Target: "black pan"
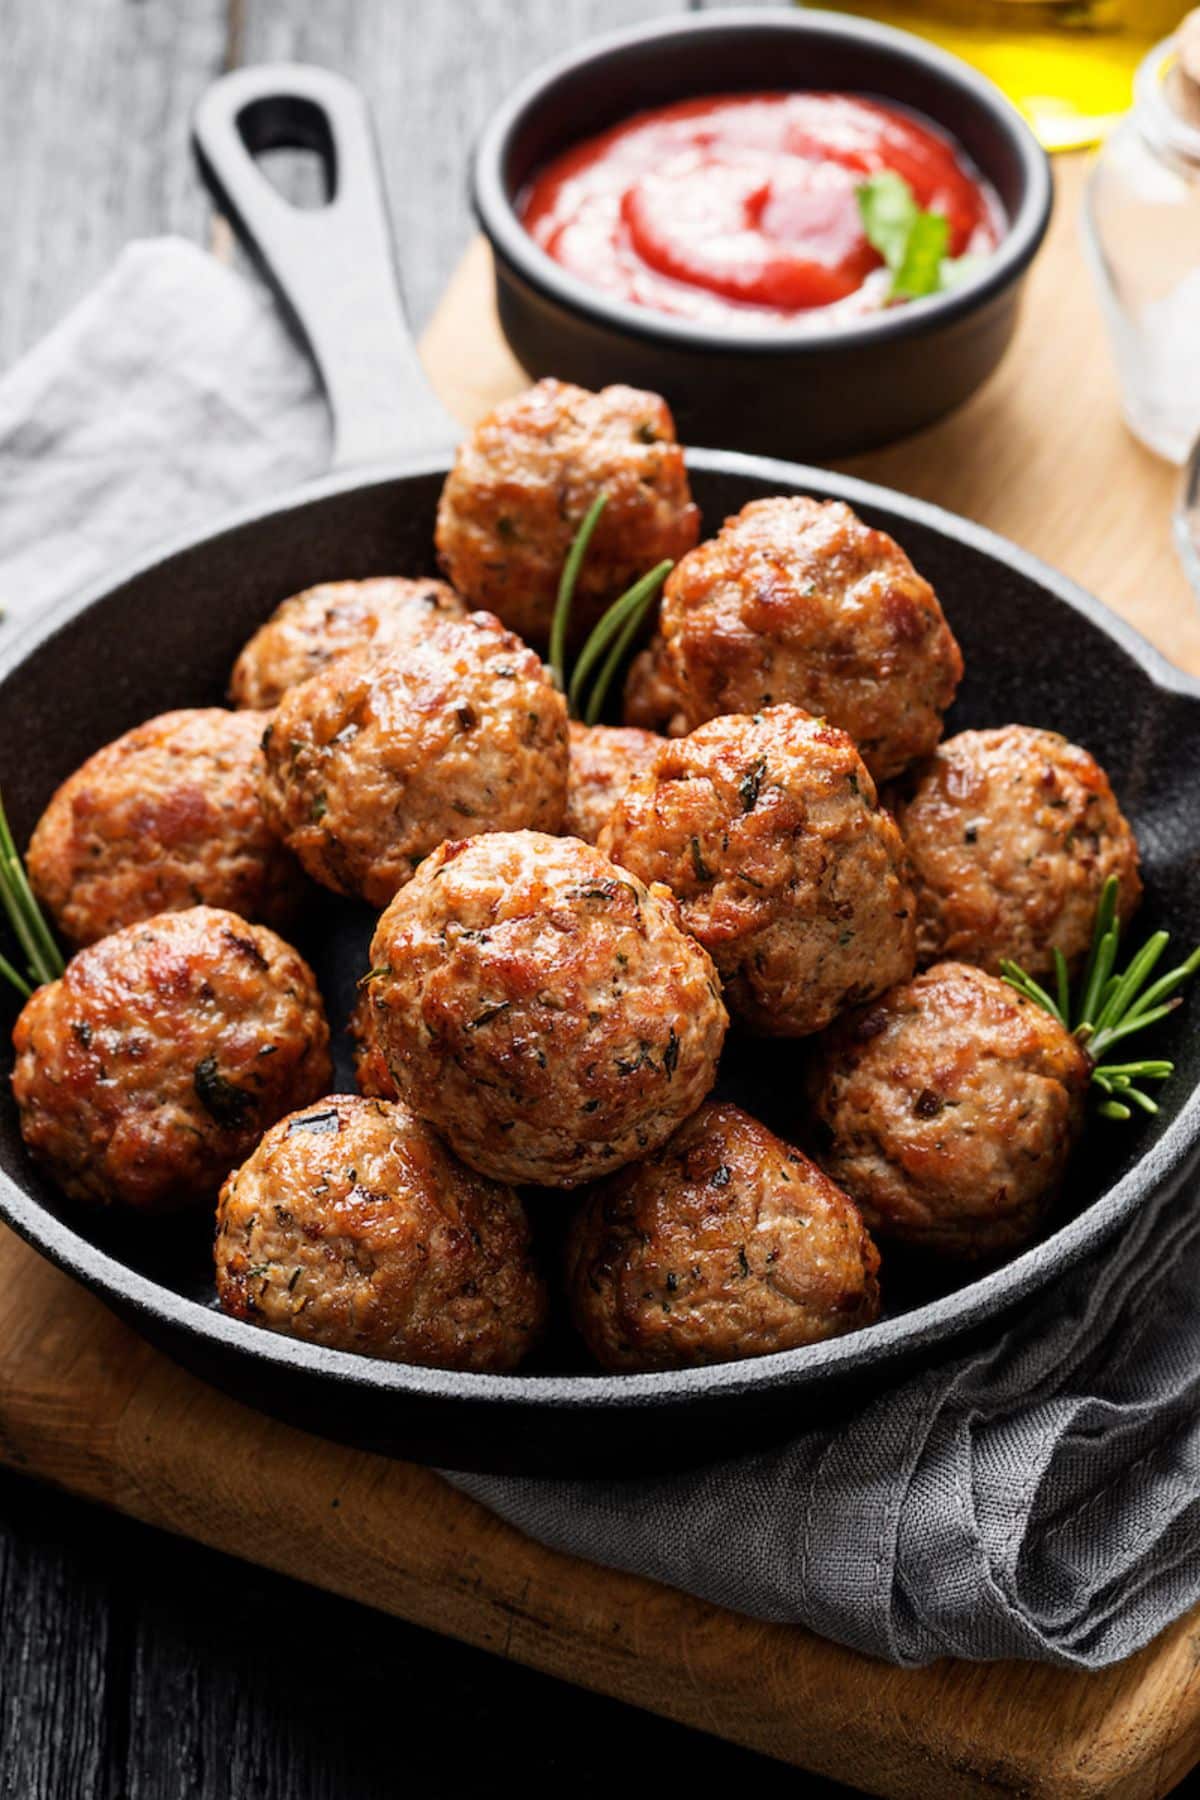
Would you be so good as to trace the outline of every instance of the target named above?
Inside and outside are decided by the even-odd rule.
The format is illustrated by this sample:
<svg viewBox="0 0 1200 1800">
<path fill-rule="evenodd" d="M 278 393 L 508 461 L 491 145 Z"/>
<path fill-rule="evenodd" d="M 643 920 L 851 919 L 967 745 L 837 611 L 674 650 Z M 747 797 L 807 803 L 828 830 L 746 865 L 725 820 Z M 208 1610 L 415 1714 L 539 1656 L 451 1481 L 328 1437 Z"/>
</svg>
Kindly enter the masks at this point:
<svg viewBox="0 0 1200 1800">
<path fill-rule="evenodd" d="M 195 128 L 210 183 L 278 273 L 320 362 L 335 411 L 342 459 L 399 450 L 411 431 L 423 448 L 398 462 L 337 473 L 300 495 L 256 508 L 55 609 L 0 658 L 0 776 L 19 839 L 25 838 L 57 783 L 97 746 L 162 709 L 219 702 L 237 648 L 282 596 L 324 578 L 431 572 L 433 515 L 447 454 L 427 448 L 454 431 L 421 385 L 395 296 L 365 113 L 351 88 L 317 71 L 260 70 L 227 78 L 203 104 Z M 768 1439 L 844 1407 L 981 1330 L 1110 1237 L 1152 1194 L 1181 1185 L 1200 1156 L 1200 1046 L 1183 1015 L 1158 1041 L 1180 1064 L 1157 1119 L 1121 1127 L 1097 1122 L 1075 1168 L 1070 1197 L 1044 1240 L 1006 1266 L 947 1293 L 924 1288 L 891 1258 L 885 1320 L 867 1331 L 813 1348 L 703 1370 L 618 1378 L 585 1373 L 564 1332 L 530 1372 L 502 1378 L 420 1369 L 326 1351 L 225 1318 L 213 1308 L 207 1223 L 154 1226 L 87 1213 L 66 1202 L 26 1159 L 6 1082 L 0 1095 L 0 1214 L 23 1236 L 191 1370 L 261 1409 L 366 1447 L 461 1468 L 618 1471 L 697 1460 Z M 843 499 L 898 539 L 936 586 L 966 655 L 967 675 L 950 727 L 1024 721 L 1059 729 L 1090 747 L 1108 768 L 1144 847 L 1147 930 L 1162 922 L 1189 944 L 1200 938 L 1200 870 L 1194 797 L 1200 790 L 1200 688 L 1167 665 L 1132 631 L 1068 581 L 989 533 L 922 503 L 822 471 L 740 455 L 696 450 L 688 461 L 708 529 L 751 498 L 790 490 Z M 339 1038 L 354 978 L 364 966 L 369 916 L 332 900 L 320 903 L 298 941 L 319 968 Z M 297 141 L 321 147 L 337 173 L 332 207 L 294 214 L 258 176 L 241 146 L 237 121 L 251 146 Z M 783 1132 L 800 1130 L 792 1049 L 743 1046 L 726 1058 L 728 1084 Z M 539 1221 L 550 1248 L 559 1210 Z"/>
</svg>

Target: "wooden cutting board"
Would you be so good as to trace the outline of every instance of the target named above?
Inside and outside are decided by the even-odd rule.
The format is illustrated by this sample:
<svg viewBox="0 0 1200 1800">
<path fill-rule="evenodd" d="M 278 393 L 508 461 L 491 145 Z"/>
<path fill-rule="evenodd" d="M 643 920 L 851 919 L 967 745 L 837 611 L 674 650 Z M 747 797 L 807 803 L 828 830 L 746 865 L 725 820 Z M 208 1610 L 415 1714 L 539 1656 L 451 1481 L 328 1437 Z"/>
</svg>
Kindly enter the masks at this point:
<svg viewBox="0 0 1200 1800">
<path fill-rule="evenodd" d="M 1123 1665 L 1088 1677 L 1021 1664 L 942 1664 L 899 1672 L 792 1628 L 759 1624 L 634 1577 L 612 1573 L 535 1546 L 423 1469 L 351 1451 L 262 1418 L 183 1373 L 0 1227 L 0 1460 L 130 1515 L 882 1796 L 956 1800 L 986 1795 L 1141 1800 L 1166 1795 L 1200 1757 L 1200 1610 Z M 1109 360 L 1076 239 L 1080 164 L 1062 163 L 1054 234 L 1036 269 L 1018 344 L 989 387 L 955 418 L 911 441 L 854 462 L 855 471 L 939 502 L 1000 530 L 1091 586 L 1182 665 L 1200 670 L 1200 624 L 1169 544 L 1168 511 L 1177 477 L 1133 444 L 1118 421 Z M 472 246 L 423 342 L 428 368 L 448 404 L 467 421 L 523 382 L 497 334 L 486 250 Z"/>
</svg>

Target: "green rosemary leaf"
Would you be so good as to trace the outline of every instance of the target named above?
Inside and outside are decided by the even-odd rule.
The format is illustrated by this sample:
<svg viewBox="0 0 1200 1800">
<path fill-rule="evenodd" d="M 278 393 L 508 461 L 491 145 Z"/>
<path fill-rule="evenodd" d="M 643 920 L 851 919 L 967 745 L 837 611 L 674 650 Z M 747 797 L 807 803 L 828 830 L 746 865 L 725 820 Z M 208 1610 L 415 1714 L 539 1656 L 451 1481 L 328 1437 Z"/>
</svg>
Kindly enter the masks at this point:
<svg viewBox="0 0 1200 1800">
<path fill-rule="evenodd" d="M 1095 1059 L 1100 1060 L 1108 1048 L 1172 1013 L 1181 1003 L 1181 998 L 1177 996 L 1144 1014 L 1127 1018 L 1115 1027 L 1106 1028 L 1103 1033 L 1097 1033 L 1088 1043 L 1089 1051 Z"/>
<path fill-rule="evenodd" d="M 1053 1015 L 1065 1028 L 1067 1021 L 1055 1001 L 1043 987 L 1018 965 L 1006 959 L 1000 963 L 1003 979 L 1025 997 Z"/>
<path fill-rule="evenodd" d="M 1108 984 L 1108 999 L 1102 1003 L 1096 1021 L 1096 1030 L 1099 1034 L 1107 1027 L 1118 1023 L 1147 980 L 1160 959 L 1169 939 L 1169 933 L 1160 930 L 1151 936 L 1131 960 L 1124 973 Z"/>
<path fill-rule="evenodd" d="M 1114 1078 L 1123 1077 L 1145 1079 L 1165 1080 L 1173 1074 L 1175 1069 L 1174 1061 L 1164 1060 L 1146 1060 L 1123 1064 L 1101 1064 L 1094 1071 L 1094 1077 Z"/>
<path fill-rule="evenodd" d="M 1136 999 L 1129 1009 L 1126 1017 L 1133 1018 L 1140 1017 L 1170 995 L 1200 969 L 1200 948 L 1196 948 L 1184 962 L 1162 977 Z"/>
<path fill-rule="evenodd" d="M 64 971 L 64 961 L 28 883 L 23 866 L 15 845 L 3 803 L 0 796 L 0 900 L 29 963 L 29 973 L 34 983 L 40 985 L 58 978 Z"/>
<path fill-rule="evenodd" d="M 1109 876 L 1102 889 L 1093 928 L 1092 941 L 1080 984 L 1079 993 L 1085 996 L 1091 989 L 1093 976 L 1101 944 L 1114 923 L 1119 892 L 1119 884 L 1116 876 Z M 1083 1023 L 1083 1014 L 1074 1023 Z"/>
<path fill-rule="evenodd" d="M 29 983 L 6 957 L 0 954 L 0 978 L 7 980 L 23 999 L 30 999 L 33 990 Z"/>
<path fill-rule="evenodd" d="M 580 653 L 571 676 L 568 695 L 571 710 L 578 718 L 581 699 L 592 673 L 639 603 L 638 584 L 635 584 L 612 603 L 594 627 Z"/>
<path fill-rule="evenodd" d="M 1096 1110 L 1099 1116 L 1105 1117 L 1113 1120 L 1126 1121 L 1133 1117 L 1130 1108 L 1114 1099 L 1109 1099 L 1097 1106 Z"/>
<path fill-rule="evenodd" d="M 585 722 L 590 725 L 597 722 L 613 679 L 634 641 L 673 564 L 670 559 L 664 559 L 629 591 L 631 602 L 627 618 L 618 633 L 594 683 L 584 712 Z"/>
<path fill-rule="evenodd" d="M 1068 965 L 1061 949 L 1055 945 L 1053 952 L 1056 982 L 1058 1014 L 1069 1030 L 1071 1021 L 1070 982 Z"/>
<path fill-rule="evenodd" d="M 1111 973 L 1119 942 L 1119 928 L 1115 919 L 1099 941 L 1089 980 L 1084 990 L 1076 1030 L 1086 1029 L 1090 1037 L 1095 1028 L 1095 1021 L 1101 995 Z"/>
<path fill-rule="evenodd" d="M 560 691 L 565 691 L 565 650 L 575 589 L 581 565 L 596 526 L 607 502 L 607 493 L 601 492 L 596 497 L 579 527 L 568 552 L 560 579 L 551 629 L 549 651 L 552 674 Z"/>
</svg>

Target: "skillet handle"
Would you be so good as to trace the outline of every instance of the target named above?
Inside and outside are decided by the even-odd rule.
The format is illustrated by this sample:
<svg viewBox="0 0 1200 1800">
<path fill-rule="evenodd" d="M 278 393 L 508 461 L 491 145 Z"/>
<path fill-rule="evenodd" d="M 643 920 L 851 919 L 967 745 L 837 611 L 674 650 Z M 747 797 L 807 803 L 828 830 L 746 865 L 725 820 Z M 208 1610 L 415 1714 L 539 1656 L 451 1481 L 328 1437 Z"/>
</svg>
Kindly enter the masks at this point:
<svg viewBox="0 0 1200 1800">
<path fill-rule="evenodd" d="M 334 423 L 333 467 L 353 466 L 454 444 L 462 432 L 432 392 L 420 363 L 401 303 L 381 172 L 366 100 L 352 84 L 332 72 L 304 65 L 267 65 L 235 71 L 216 81 L 203 96 L 192 119 L 192 140 L 201 173 L 214 199 L 265 276 L 312 355 L 325 388 Z M 327 203 L 313 210 L 293 206 L 268 181 L 254 160 L 264 151 L 281 147 L 315 150 L 323 161 Z"/>
</svg>

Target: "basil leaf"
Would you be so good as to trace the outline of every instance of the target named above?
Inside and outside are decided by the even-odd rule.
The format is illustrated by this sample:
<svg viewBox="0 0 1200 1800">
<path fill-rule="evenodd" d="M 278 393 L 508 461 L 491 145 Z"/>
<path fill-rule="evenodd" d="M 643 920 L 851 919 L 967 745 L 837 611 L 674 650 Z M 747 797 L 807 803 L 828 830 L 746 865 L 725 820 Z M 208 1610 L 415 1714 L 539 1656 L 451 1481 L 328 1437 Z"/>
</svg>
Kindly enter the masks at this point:
<svg viewBox="0 0 1200 1800">
<path fill-rule="evenodd" d="M 908 182 L 894 171 L 884 170 L 870 177 L 857 188 L 858 207 L 868 241 L 882 257 L 892 276 L 890 297 L 916 298 L 938 292 L 942 286 L 949 235 L 948 220 L 939 213 L 922 211 Z"/>
</svg>

